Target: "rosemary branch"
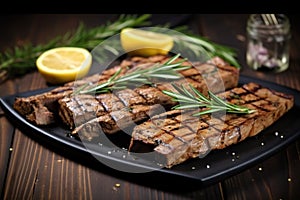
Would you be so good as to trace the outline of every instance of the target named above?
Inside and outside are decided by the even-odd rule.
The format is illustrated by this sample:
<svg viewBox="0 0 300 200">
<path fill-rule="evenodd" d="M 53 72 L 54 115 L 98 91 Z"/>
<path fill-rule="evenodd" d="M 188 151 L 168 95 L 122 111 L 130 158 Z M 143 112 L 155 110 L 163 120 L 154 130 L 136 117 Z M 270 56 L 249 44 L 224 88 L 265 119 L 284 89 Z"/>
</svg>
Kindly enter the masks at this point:
<svg viewBox="0 0 300 200">
<path fill-rule="evenodd" d="M 132 72 L 121 76 L 118 76 L 122 70 L 120 69 L 111 77 L 107 81 L 103 83 L 97 84 L 90 86 L 87 84 L 78 88 L 74 91 L 74 94 L 100 93 L 110 92 L 117 89 L 126 89 L 129 85 L 144 84 L 153 84 L 153 81 L 150 79 L 156 78 L 172 80 L 181 78 L 182 76 L 178 71 L 190 68 L 192 66 L 185 66 L 181 64 L 187 60 L 185 59 L 180 59 L 179 61 L 175 62 L 177 58 L 179 58 L 181 54 L 177 54 L 169 59 L 166 63 L 156 63 L 151 66 L 144 69 L 142 68 L 138 68 Z"/>
<path fill-rule="evenodd" d="M 87 29 L 83 23 L 80 23 L 77 29 L 73 32 L 68 32 L 62 36 L 59 36 L 49 41 L 48 43 L 35 46 L 30 43 L 25 44 L 22 46 L 17 46 L 2 53 L 0 53 L 0 82 L 1 82 L 12 76 L 22 75 L 37 68 L 35 64 L 36 60 L 40 54 L 49 49 L 62 46 L 71 46 L 82 47 L 91 50 L 108 38 L 119 33 L 122 29 L 128 27 L 145 26 L 150 24 L 149 19 L 150 15 L 146 14 L 144 15 L 120 15 L 116 21 L 112 22 L 108 22 L 104 25 L 99 26 L 94 28 Z M 114 47 L 110 50 L 114 51 L 118 47 Z"/>
<path fill-rule="evenodd" d="M 226 111 L 227 113 L 246 114 L 250 114 L 254 112 L 255 112 L 255 110 L 245 107 L 237 105 L 227 102 L 211 92 L 212 91 L 208 91 L 209 97 L 209 98 L 205 96 L 192 86 L 190 85 L 189 84 L 191 91 L 193 91 L 195 95 L 192 94 L 188 89 L 183 86 L 179 87 L 174 84 L 173 85 L 175 89 L 177 89 L 178 93 L 170 91 L 165 90 L 162 92 L 172 97 L 173 102 L 174 101 L 178 102 L 180 103 L 172 108 L 175 109 L 187 109 L 206 108 L 192 115 L 194 116 L 198 116 L 206 114 L 215 113 L 213 112 Z"/>
<path fill-rule="evenodd" d="M 148 21 L 151 15 L 147 14 L 143 15 L 121 15 L 116 21 L 107 23 L 103 25 L 93 28 L 87 29 L 82 22 L 74 32 L 67 32 L 64 36 L 59 36 L 51 40 L 47 43 L 34 46 L 33 44 L 29 43 L 22 46 L 17 46 L 2 53 L 0 51 L 0 82 L 17 75 L 22 75 L 37 68 L 34 63 L 40 54 L 49 49 L 62 46 L 69 46 L 82 47 L 91 50 L 110 37 L 120 33 L 121 30 L 128 27 L 133 27 L 151 25 L 150 21 Z M 191 33 L 186 26 L 181 26 L 173 28 L 179 33 L 171 32 L 171 36 L 173 37 L 176 48 L 181 52 L 180 50 L 186 51 L 188 48 L 192 52 L 193 56 L 197 58 L 207 54 L 209 58 L 216 56 L 218 56 L 222 58 L 229 63 L 238 68 L 240 68 L 240 66 L 236 59 L 236 54 L 235 50 L 229 47 L 212 42 L 205 38 Z M 103 47 L 105 51 L 109 51 L 115 55 L 120 55 L 122 48 L 118 43 Z M 156 27 L 167 27 L 167 25 L 158 26 Z"/>
</svg>

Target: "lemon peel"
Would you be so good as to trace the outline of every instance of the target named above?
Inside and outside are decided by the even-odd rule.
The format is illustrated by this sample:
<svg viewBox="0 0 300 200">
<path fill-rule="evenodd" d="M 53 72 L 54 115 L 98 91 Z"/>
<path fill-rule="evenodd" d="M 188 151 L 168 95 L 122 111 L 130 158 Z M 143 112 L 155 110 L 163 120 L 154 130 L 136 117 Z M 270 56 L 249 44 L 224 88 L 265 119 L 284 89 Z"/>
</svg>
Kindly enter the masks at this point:
<svg viewBox="0 0 300 200">
<path fill-rule="evenodd" d="M 83 48 L 75 47 L 59 47 L 51 49 L 44 52 L 37 58 L 36 63 L 38 70 L 48 83 L 55 84 L 60 84 L 68 82 L 73 81 L 77 78 L 82 78 L 88 73 L 92 63 L 92 57 L 91 53 L 87 50 Z"/>
</svg>

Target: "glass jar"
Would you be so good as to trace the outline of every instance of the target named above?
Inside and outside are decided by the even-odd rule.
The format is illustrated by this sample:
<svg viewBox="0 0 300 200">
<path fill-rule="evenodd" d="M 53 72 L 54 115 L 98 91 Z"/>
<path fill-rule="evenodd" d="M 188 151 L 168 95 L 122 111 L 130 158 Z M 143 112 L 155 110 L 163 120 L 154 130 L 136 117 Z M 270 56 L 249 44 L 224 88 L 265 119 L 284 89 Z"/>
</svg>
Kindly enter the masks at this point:
<svg viewBox="0 0 300 200">
<path fill-rule="evenodd" d="M 248 43 L 246 57 L 248 66 L 255 70 L 281 72 L 287 69 L 289 65 L 289 41 L 291 36 L 290 29 L 290 24 L 289 20 L 286 15 L 280 14 L 251 14 L 248 19 L 247 24 L 247 35 Z"/>
</svg>

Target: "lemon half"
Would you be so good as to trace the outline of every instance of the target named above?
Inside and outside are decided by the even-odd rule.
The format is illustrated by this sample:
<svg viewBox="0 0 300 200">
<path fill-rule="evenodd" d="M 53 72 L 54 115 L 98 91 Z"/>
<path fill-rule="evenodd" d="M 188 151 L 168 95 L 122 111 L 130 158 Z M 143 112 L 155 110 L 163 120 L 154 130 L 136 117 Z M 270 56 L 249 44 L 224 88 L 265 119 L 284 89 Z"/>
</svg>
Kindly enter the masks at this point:
<svg viewBox="0 0 300 200">
<path fill-rule="evenodd" d="M 120 36 L 121 44 L 123 48 L 126 52 L 127 53 L 131 55 L 150 56 L 156 55 L 160 54 L 165 55 L 171 50 L 174 44 L 173 38 L 167 34 L 159 33 L 141 29 L 130 28 L 126 28 L 121 31 Z"/>
<path fill-rule="evenodd" d="M 87 50 L 83 48 L 75 47 L 57 47 L 59 48 L 54 48 L 46 51 L 40 55 L 36 61 L 36 65 L 41 75 L 45 78 L 48 83 L 55 84 L 59 84 L 68 82 L 73 81 L 77 78 L 81 78 L 86 75 L 89 71 L 92 62 L 92 58 L 91 53 Z"/>
</svg>

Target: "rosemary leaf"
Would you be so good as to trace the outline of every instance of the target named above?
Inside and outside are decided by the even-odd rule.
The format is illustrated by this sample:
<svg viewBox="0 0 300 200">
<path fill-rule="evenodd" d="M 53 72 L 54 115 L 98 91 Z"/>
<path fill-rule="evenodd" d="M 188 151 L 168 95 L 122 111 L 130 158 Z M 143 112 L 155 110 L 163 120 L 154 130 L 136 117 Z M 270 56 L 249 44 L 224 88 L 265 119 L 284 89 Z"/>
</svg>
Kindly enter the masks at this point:
<svg viewBox="0 0 300 200">
<path fill-rule="evenodd" d="M 175 93 L 170 91 L 163 90 L 165 91 L 162 92 L 172 97 L 173 100 L 176 101 L 184 103 L 190 103 L 194 102 L 198 104 L 194 104 L 197 105 L 198 108 L 199 106 L 198 101 L 197 101 L 194 99 L 183 95 L 179 93 Z"/>
<path fill-rule="evenodd" d="M 197 95 L 196 99 L 199 99 L 197 100 L 202 101 L 208 103 L 210 102 L 209 99 L 208 99 L 201 93 L 193 87 L 190 87 L 195 93 Z"/>
<path fill-rule="evenodd" d="M 154 73 L 147 76 L 149 77 L 156 78 L 171 79 L 177 79 L 179 78 L 178 74 L 173 73 L 175 74 L 169 73 L 168 75 L 167 72 L 163 74 L 158 74 L 160 73 L 156 74 Z"/>
</svg>

